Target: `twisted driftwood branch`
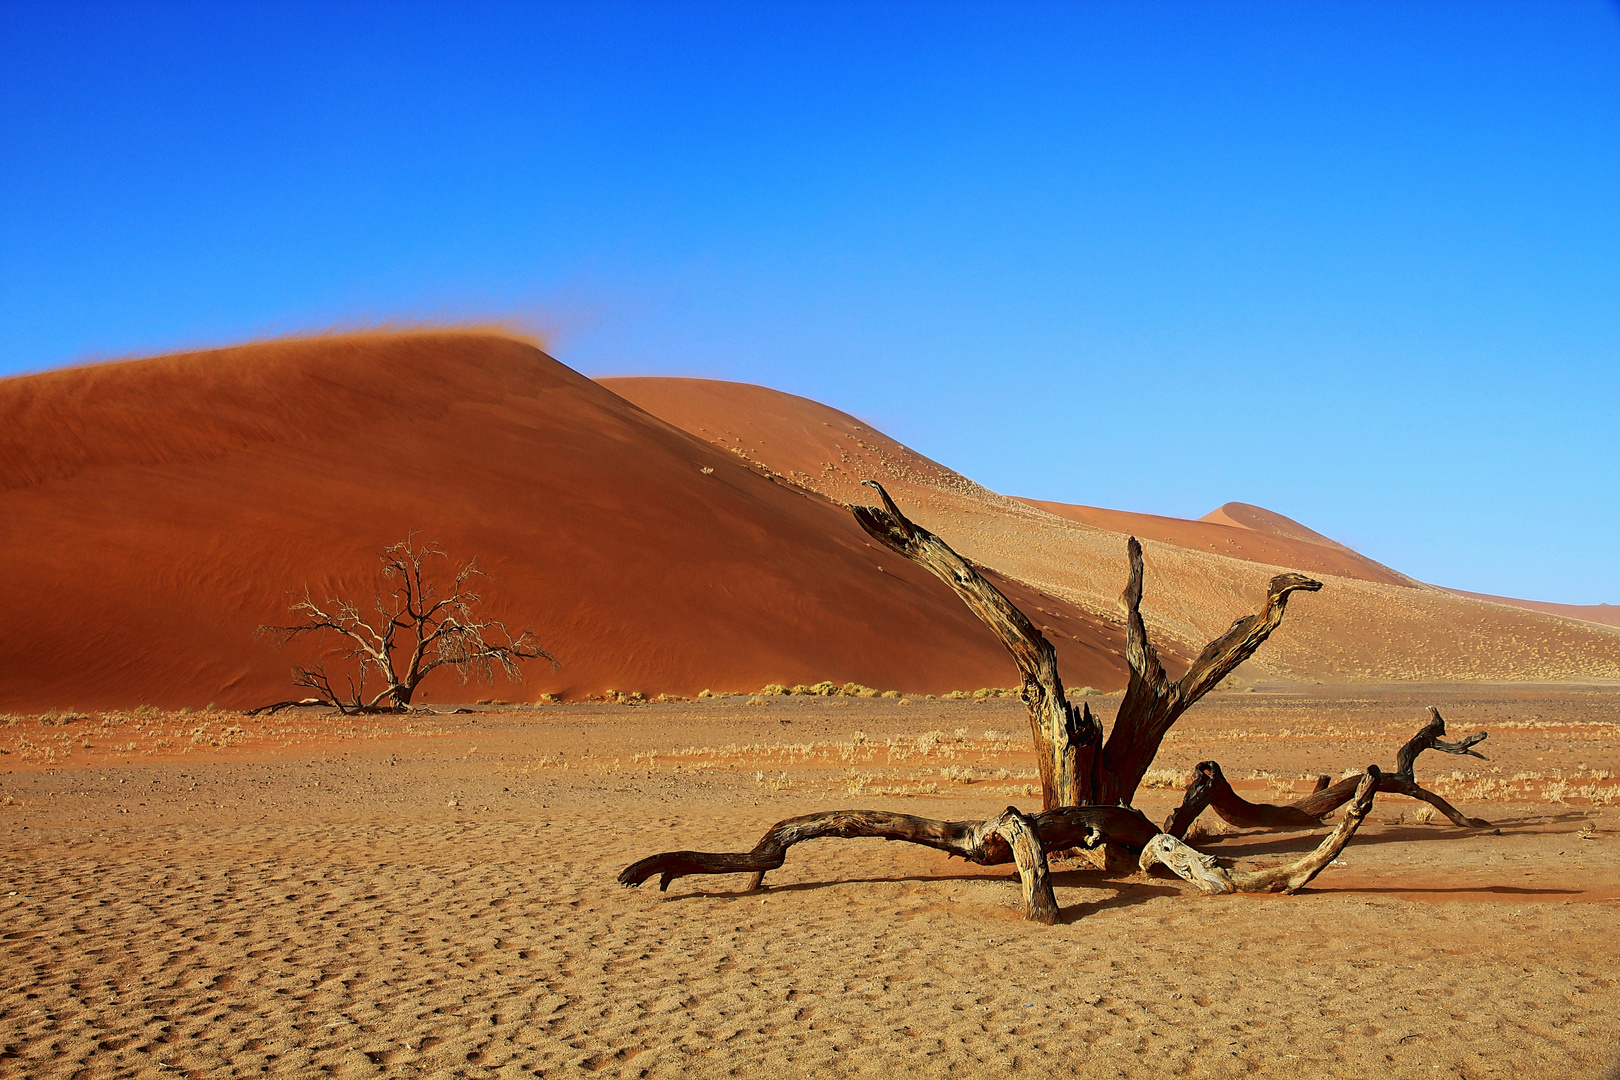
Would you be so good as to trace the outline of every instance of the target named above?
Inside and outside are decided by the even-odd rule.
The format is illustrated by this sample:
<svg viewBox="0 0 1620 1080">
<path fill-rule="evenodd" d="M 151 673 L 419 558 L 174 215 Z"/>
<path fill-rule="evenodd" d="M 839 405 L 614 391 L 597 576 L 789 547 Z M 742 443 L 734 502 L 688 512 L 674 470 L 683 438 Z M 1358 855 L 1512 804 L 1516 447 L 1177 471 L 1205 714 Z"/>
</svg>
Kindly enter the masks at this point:
<svg viewBox="0 0 1620 1080">
<path fill-rule="evenodd" d="M 1110 843 L 1140 852 L 1139 866 L 1144 872 L 1159 863 L 1208 894 L 1263 891 L 1296 891 L 1334 860 L 1356 831 L 1370 806 L 1381 774 L 1374 765 L 1361 778 L 1343 822 L 1313 853 L 1287 866 L 1255 872 L 1228 872 L 1214 858 L 1153 827 L 1138 811 L 1121 807 L 1067 807 L 1028 816 L 1013 807 L 986 821 L 944 821 L 882 811 L 830 811 L 788 819 L 771 827 L 751 851 L 742 853 L 668 852 L 642 859 L 619 873 L 618 882 L 632 888 L 656 876 L 662 892 L 676 879 L 690 875 L 750 873 L 749 892 L 762 887 L 765 873 L 783 866 L 788 848 L 811 839 L 871 837 L 920 844 L 980 865 L 1017 865 L 1028 919 L 1050 925 L 1059 918 L 1045 853 L 1077 847 L 1091 849 Z"/>
<path fill-rule="evenodd" d="M 1191 706 L 1252 655 L 1282 621 L 1290 595 L 1297 591 L 1319 591 L 1322 583 L 1296 573 L 1277 575 L 1270 580 L 1265 605 L 1259 613 L 1238 618 L 1222 636 L 1207 644 L 1180 680 L 1169 680 L 1147 635 L 1140 607 L 1143 595 L 1144 564 L 1141 545 L 1134 536 L 1127 543 L 1131 574 L 1121 600 L 1127 614 L 1127 660 L 1130 670 L 1128 685 L 1103 752 L 1097 803 L 1130 802 L 1172 725 Z"/>
<path fill-rule="evenodd" d="M 1303 828 L 1319 824 L 1325 816 L 1356 797 L 1361 777 L 1353 776 L 1327 787 L 1319 778 L 1316 792 L 1287 805 L 1249 803 L 1233 790 L 1216 761 L 1204 761 L 1195 766 L 1183 800 L 1166 821 L 1164 831 L 1182 838 L 1203 809 L 1210 807 L 1225 821 L 1241 828 Z M 1428 723 L 1398 751 L 1395 772 L 1377 772 L 1377 791 L 1404 795 L 1430 803 L 1459 827 L 1486 828 L 1491 822 L 1465 816 L 1442 797 L 1418 785 L 1413 777 L 1416 758 L 1427 749 L 1489 760 L 1472 748 L 1489 736 L 1483 731 L 1454 742 L 1444 741 L 1445 722 L 1435 707 L 1430 706 Z"/>
<path fill-rule="evenodd" d="M 1360 826 L 1373 803 L 1382 775 L 1377 766 L 1369 766 L 1366 772 L 1357 779 L 1350 804 L 1340 825 L 1321 842 L 1314 851 L 1290 864 L 1256 871 L 1222 871 L 1213 855 L 1203 854 L 1179 842 L 1169 832 L 1158 834 L 1141 852 L 1139 864 L 1144 873 L 1155 864 L 1162 864 L 1189 880 L 1205 880 L 1214 885 L 1225 883 L 1226 889 L 1211 888 L 1206 891 L 1277 892 L 1295 893 L 1338 857 Z"/>
<path fill-rule="evenodd" d="M 1102 737 L 1101 727 L 1084 702 L 1078 709 L 1066 700 L 1053 646 L 1020 610 L 942 539 L 906 518 L 883 487 L 874 480 L 862 481 L 879 495 L 883 507 L 853 506 L 851 512 L 866 532 L 887 547 L 937 576 L 996 634 L 1011 655 L 1022 676 L 1021 696 L 1028 711 L 1041 779 L 1044 809 L 1093 803 L 1095 761 Z"/>
<path fill-rule="evenodd" d="M 788 847 L 811 839 L 872 837 L 913 843 L 940 850 L 979 865 L 1017 864 L 1022 881 L 1028 918 L 1051 924 L 1057 916 L 1045 854 L 1073 848 L 1093 849 L 1107 842 L 1138 851 L 1160 833 L 1142 814 L 1128 807 L 1062 807 L 1029 817 L 1010 807 L 1002 814 L 985 821 L 943 821 L 883 811 L 836 810 L 787 819 L 772 826 L 750 852 L 735 853 L 680 851 L 652 855 L 627 867 L 617 878 L 622 885 L 635 887 L 656 876 L 663 891 L 678 877 L 750 872 L 749 890 L 761 888 L 765 873 L 783 866 Z"/>
<path fill-rule="evenodd" d="M 1291 864 L 1279 867 L 1250 872 L 1238 872 L 1233 875 L 1235 884 L 1242 892 L 1277 892 L 1296 893 L 1323 869 L 1335 860 L 1359 828 L 1381 787 L 1382 775 L 1377 766 L 1369 766 L 1364 774 L 1356 780 L 1356 786 L 1343 818 L 1337 828 L 1324 839 L 1315 851 Z"/>
</svg>

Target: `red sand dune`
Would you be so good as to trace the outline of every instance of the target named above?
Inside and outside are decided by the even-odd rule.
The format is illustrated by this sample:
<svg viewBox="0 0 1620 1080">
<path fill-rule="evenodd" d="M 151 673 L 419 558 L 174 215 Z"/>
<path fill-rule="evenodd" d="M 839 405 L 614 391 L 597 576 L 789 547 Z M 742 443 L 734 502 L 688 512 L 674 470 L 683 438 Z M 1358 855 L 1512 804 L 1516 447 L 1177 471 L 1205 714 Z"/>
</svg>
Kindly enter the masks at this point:
<svg viewBox="0 0 1620 1080">
<path fill-rule="evenodd" d="M 856 474 L 876 470 L 897 492 L 907 490 L 907 472 L 926 483 L 968 485 L 972 483 L 845 413 L 812 400 L 749 384 L 671 377 L 624 377 L 600 379 L 601 384 L 689 433 L 727 448 L 841 500 L 859 497 Z M 1413 585 L 1414 581 L 1276 513 L 1234 502 L 1197 521 L 1021 498 L 1016 501 L 1082 524 L 1249 561 L 1396 585 Z"/>
<path fill-rule="evenodd" d="M 1229 502 L 1201 517 L 1200 521 L 1232 526 L 1293 540 L 1337 549 L 1355 555 L 1351 549 L 1323 535 L 1284 515 L 1255 505 L 1239 502 Z"/>
<path fill-rule="evenodd" d="M 827 679 L 924 692 L 1011 684 L 1017 676 L 1001 646 L 936 579 L 870 543 L 844 508 L 772 478 L 634 406 L 525 343 L 494 334 L 441 332 L 296 340 L 78 368 L 0 380 L 0 586 L 11 614 L 0 647 L 0 708 L 251 705 L 288 696 L 288 667 L 313 657 L 253 640 L 255 625 L 284 620 L 288 592 L 309 583 L 317 594 L 370 595 L 378 550 L 414 529 L 455 556 L 477 556 L 492 576 L 485 592 L 514 629 L 530 625 L 563 667 L 529 664 L 525 686 L 463 689 L 447 678 L 429 684 L 429 700 L 595 694 L 608 688 L 681 694 Z M 1110 689 L 1124 683 L 1116 632 L 1074 608 L 998 578 L 1019 605 L 1069 632 L 1053 634 L 1069 680 Z"/>
<path fill-rule="evenodd" d="M 878 478 L 894 493 L 908 491 L 908 472 L 924 473 L 926 481 L 972 483 L 949 469 L 918 454 L 855 417 L 814 400 L 751 384 L 681 377 L 609 377 L 598 382 L 641 408 L 704 441 L 729 450 L 746 460 L 768 464 L 771 470 L 845 503 L 866 502 L 872 494 L 859 486 L 862 479 Z"/>
</svg>

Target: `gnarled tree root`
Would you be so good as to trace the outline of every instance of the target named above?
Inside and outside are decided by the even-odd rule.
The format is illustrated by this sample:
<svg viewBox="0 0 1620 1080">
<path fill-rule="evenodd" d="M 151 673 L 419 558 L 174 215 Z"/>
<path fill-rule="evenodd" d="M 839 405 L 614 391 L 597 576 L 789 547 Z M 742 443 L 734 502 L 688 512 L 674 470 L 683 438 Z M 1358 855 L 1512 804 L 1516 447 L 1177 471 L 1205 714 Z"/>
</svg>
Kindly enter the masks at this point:
<svg viewBox="0 0 1620 1080">
<path fill-rule="evenodd" d="M 1212 808 L 1224 821 L 1241 828 L 1307 828 L 1321 823 L 1324 817 L 1355 797 L 1362 778 L 1353 776 L 1327 787 L 1320 779 L 1315 793 L 1287 805 L 1249 803 L 1233 790 L 1216 761 L 1204 761 L 1195 766 L 1183 800 L 1165 822 L 1164 831 L 1181 839 L 1204 808 Z M 1378 772 L 1377 791 L 1400 794 L 1428 802 L 1459 827 L 1482 828 L 1491 826 L 1487 820 L 1467 817 L 1440 796 L 1416 784 L 1413 771 L 1417 757 L 1427 749 L 1486 759 L 1472 748 L 1489 736 L 1484 731 L 1455 742 L 1444 741 L 1445 723 L 1437 709 L 1431 706 L 1429 722 L 1397 753 L 1397 767 L 1393 773 Z"/>
<path fill-rule="evenodd" d="M 1125 807 L 1061 807 L 1030 816 L 1010 807 L 1002 814 L 982 822 L 951 822 L 881 811 L 840 810 L 789 818 L 771 827 L 752 851 L 741 853 L 669 852 L 647 857 L 626 868 L 618 877 L 619 883 L 632 888 L 657 875 L 661 891 L 677 878 L 697 874 L 751 873 L 749 891 L 762 887 L 765 873 L 782 866 L 789 846 L 811 839 L 872 837 L 921 844 L 980 865 L 1017 864 L 1030 920 L 1050 924 L 1057 920 L 1058 910 L 1050 881 L 1045 853 L 1079 847 L 1088 850 L 1110 842 L 1137 852 L 1162 835 L 1139 811 Z M 1232 886 L 1208 875 L 1198 854 L 1188 849 L 1170 868 L 1199 866 L 1182 875 L 1206 892 L 1231 892 Z M 1159 843 L 1169 852 L 1186 847 L 1175 837 Z"/>
<path fill-rule="evenodd" d="M 1215 857 L 1178 843 L 1170 833 L 1161 833 L 1143 849 L 1138 863 L 1145 873 L 1155 863 L 1164 865 L 1182 877 L 1195 880 L 1194 874 L 1216 883 L 1224 881 L 1228 887 L 1220 891 L 1296 893 L 1337 857 L 1358 829 L 1372 805 L 1384 774 L 1375 766 L 1369 766 L 1366 772 L 1358 778 L 1343 819 L 1335 830 L 1326 837 L 1313 852 L 1290 864 L 1256 871 L 1224 871 L 1216 864 Z"/>
<path fill-rule="evenodd" d="M 637 861 L 618 875 L 619 883 L 632 888 L 657 875 L 661 892 L 677 877 L 750 872 L 749 892 L 762 887 L 765 874 L 783 865 L 788 847 L 810 839 L 871 837 L 921 844 L 980 865 L 1017 864 L 1028 918 L 1050 926 L 1060 914 L 1051 885 L 1046 852 L 1078 847 L 1090 850 L 1109 842 L 1138 852 L 1142 871 L 1161 864 L 1207 893 L 1298 891 L 1336 858 L 1359 828 L 1386 776 L 1373 765 L 1358 779 L 1342 822 L 1311 854 L 1285 866 L 1250 872 L 1223 870 L 1212 855 L 1198 852 L 1173 835 L 1156 829 L 1139 811 L 1124 807 L 1066 807 L 1029 816 L 1012 807 L 984 822 L 951 822 L 881 811 L 837 810 L 787 819 L 771 827 L 753 850 L 746 853 L 666 852 Z"/>
</svg>

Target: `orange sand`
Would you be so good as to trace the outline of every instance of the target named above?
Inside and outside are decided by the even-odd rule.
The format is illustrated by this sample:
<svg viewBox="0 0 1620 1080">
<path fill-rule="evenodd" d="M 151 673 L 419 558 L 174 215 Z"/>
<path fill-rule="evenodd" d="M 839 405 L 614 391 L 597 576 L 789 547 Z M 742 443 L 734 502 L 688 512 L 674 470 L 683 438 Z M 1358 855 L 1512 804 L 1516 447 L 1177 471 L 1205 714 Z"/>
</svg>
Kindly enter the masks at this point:
<svg viewBox="0 0 1620 1080">
<path fill-rule="evenodd" d="M 1055 869 L 1064 924 L 1046 929 L 1020 920 L 1018 885 L 1006 868 L 976 868 L 911 845 L 827 840 L 796 847 L 764 895 L 740 895 L 741 877 L 680 880 L 666 893 L 618 888 L 612 877 L 633 858 L 675 846 L 735 850 L 787 815 L 851 804 L 957 819 L 1034 803 L 1020 704 L 784 698 L 641 706 L 550 706 L 527 712 L 367 719 L 154 714 L 0 723 L 0 843 L 4 844 L 0 1073 L 7 1076 L 627 1076 L 834 1075 L 1157 1077 L 1593 1077 L 1620 1049 L 1615 909 L 1620 897 L 1620 818 L 1612 805 L 1548 801 L 1545 784 L 1617 758 L 1614 688 L 1443 687 L 1454 732 L 1489 729 L 1490 763 L 1426 754 L 1418 775 L 1433 784 L 1462 768 L 1448 790 L 1465 811 L 1495 820 L 1501 835 L 1415 822 L 1411 800 L 1383 796 L 1342 860 L 1297 897 L 1202 897 L 1178 879 Z M 1436 688 L 1358 687 L 1353 695 L 1215 693 L 1179 724 L 1158 764 L 1175 771 L 1212 756 L 1255 798 L 1306 773 L 1389 761 Z M 1314 845 L 1315 833 L 1247 833 L 1205 844 L 1220 857 L 1250 866 Z M 1173 787 L 1150 787 L 1138 802 L 1156 819 L 1179 797 Z M 1478 799 L 1482 781 L 1539 775 Z M 47 764 L 22 743 L 68 750 Z M 1118 701 L 1090 698 L 1106 718 Z"/>
</svg>

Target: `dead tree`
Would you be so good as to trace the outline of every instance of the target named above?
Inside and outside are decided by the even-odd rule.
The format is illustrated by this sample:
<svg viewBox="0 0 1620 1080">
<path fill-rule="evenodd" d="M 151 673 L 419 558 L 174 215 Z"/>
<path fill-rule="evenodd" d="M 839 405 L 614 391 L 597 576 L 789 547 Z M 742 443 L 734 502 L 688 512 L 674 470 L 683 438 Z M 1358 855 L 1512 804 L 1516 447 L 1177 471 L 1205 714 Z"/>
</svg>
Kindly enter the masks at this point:
<svg viewBox="0 0 1620 1080">
<path fill-rule="evenodd" d="M 661 889 L 685 875 L 751 873 L 750 890 L 762 887 L 765 873 L 782 866 L 788 847 L 805 840 L 827 837 L 878 837 L 928 846 L 981 865 L 1016 863 L 1023 883 L 1027 917 L 1048 924 L 1058 918 L 1045 860 L 1048 852 L 1115 845 L 1139 854 L 1141 865 L 1162 864 L 1207 892 L 1297 888 L 1325 866 L 1355 832 L 1376 791 L 1378 770 L 1371 768 L 1351 794 L 1354 812 L 1314 853 L 1281 872 L 1233 877 L 1208 857 L 1155 827 L 1129 803 L 1170 727 L 1181 714 L 1253 653 L 1279 624 L 1292 592 L 1319 590 L 1320 583 L 1294 573 L 1273 577 L 1261 612 L 1241 618 L 1202 651 L 1181 680 L 1170 680 L 1159 663 L 1141 616 L 1143 565 L 1140 543 L 1129 539 L 1130 577 L 1122 599 L 1127 613 L 1127 660 L 1132 674 L 1111 734 L 1104 745 L 1101 726 L 1084 703 L 1078 709 L 1066 699 L 1052 645 L 1008 599 L 940 538 L 907 519 L 880 485 L 868 480 L 884 507 L 851 507 L 856 518 L 872 537 L 938 576 L 998 635 L 1018 666 L 1042 780 L 1044 811 L 1029 817 L 1012 808 L 985 822 L 949 822 L 877 811 L 837 810 L 790 819 L 774 825 L 751 851 L 742 853 L 668 852 L 637 861 L 619 874 L 619 883 L 632 887 L 658 876 Z"/>
<path fill-rule="evenodd" d="M 1027 919 L 1049 925 L 1059 920 L 1059 909 L 1052 890 L 1046 856 L 1049 852 L 1114 844 L 1138 853 L 1142 871 L 1161 864 L 1207 893 L 1299 891 L 1342 851 L 1361 824 L 1377 790 L 1378 769 L 1373 765 L 1359 780 L 1343 822 L 1314 851 L 1285 866 L 1250 872 L 1228 872 L 1213 857 L 1187 846 L 1180 839 L 1155 828 L 1138 810 L 1119 806 L 1062 807 L 1025 816 L 1015 806 L 984 822 L 951 822 L 880 811 L 830 811 L 789 819 L 772 826 L 751 851 L 743 853 L 667 852 L 643 859 L 622 870 L 617 881 L 631 888 L 657 876 L 661 892 L 675 879 L 689 875 L 751 873 L 749 892 L 762 887 L 765 873 L 783 865 L 788 847 L 807 840 L 823 838 L 880 838 L 920 844 L 979 865 L 1016 864 L 1021 881 Z"/>
<path fill-rule="evenodd" d="M 940 577 L 999 637 L 1018 666 L 1042 780 L 1043 807 L 1129 804 L 1170 728 L 1183 713 L 1257 650 L 1281 622 L 1291 593 L 1320 590 L 1322 584 L 1297 573 L 1273 577 L 1261 612 L 1237 619 L 1227 631 L 1205 647 L 1180 680 L 1169 680 L 1148 637 L 1140 610 L 1144 570 L 1141 545 L 1133 536 L 1127 541 L 1130 575 L 1121 599 L 1126 613 L 1128 685 L 1105 745 L 1100 725 L 1084 702 L 1078 709 L 1066 699 L 1053 647 L 1015 606 L 941 539 L 907 519 L 876 481 L 864 482 L 878 493 L 884 508 L 852 507 L 853 514 L 867 532 L 890 548 Z"/>
<path fill-rule="evenodd" d="M 290 706 L 320 704 L 333 706 L 345 714 L 406 711 L 423 679 L 442 666 L 452 669 L 464 684 L 471 678 L 490 683 L 498 666 L 512 681 L 522 681 L 520 662 L 533 659 L 556 660 L 537 645 L 528 629 L 514 638 L 503 622 L 482 616 L 477 609 L 483 598 L 469 587 L 472 578 L 485 576 L 473 559 L 457 569 L 447 589 L 423 571 L 426 560 L 448 558 L 435 543 L 414 546 L 410 536 L 379 553 L 381 582 L 374 593 L 373 616 L 364 616 L 355 602 L 335 597 L 317 603 L 308 588 L 289 609 L 304 620 L 287 626 L 259 626 L 257 635 L 272 639 L 278 648 L 307 636 L 346 639 L 343 659 L 357 663 L 357 671 L 346 676 L 347 694 L 338 692 L 321 661 L 313 667 L 293 667 L 293 685 L 314 690 L 316 696 L 264 707 L 268 711 Z M 384 686 L 371 697 L 364 696 L 368 673 L 374 673 Z"/>
<path fill-rule="evenodd" d="M 1323 818 L 1354 797 L 1359 779 L 1353 775 L 1329 787 L 1327 776 L 1320 776 L 1313 793 L 1290 804 L 1257 804 L 1246 801 L 1233 790 L 1216 761 L 1205 761 L 1195 765 L 1181 805 L 1166 820 L 1163 831 L 1183 839 L 1193 822 L 1206 807 L 1214 810 L 1225 822 L 1243 828 L 1308 828 L 1321 823 Z M 1429 749 L 1488 760 L 1472 748 L 1489 736 L 1483 731 L 1451 743 L 1440 738 L 1446 734 L 1445 722 L 1436 708 L 1430 705 L 1428 723 L 1398 751 L 1395 771 L 1378 773 L 1377 791 L 1404 795 L 1428 802 L 1459 827 L 1486 828 L 1491 822 L 1465 816 L 1442 797 L 1416 784 L 1414 771 L 1418 755 Z"/>
</svg>

